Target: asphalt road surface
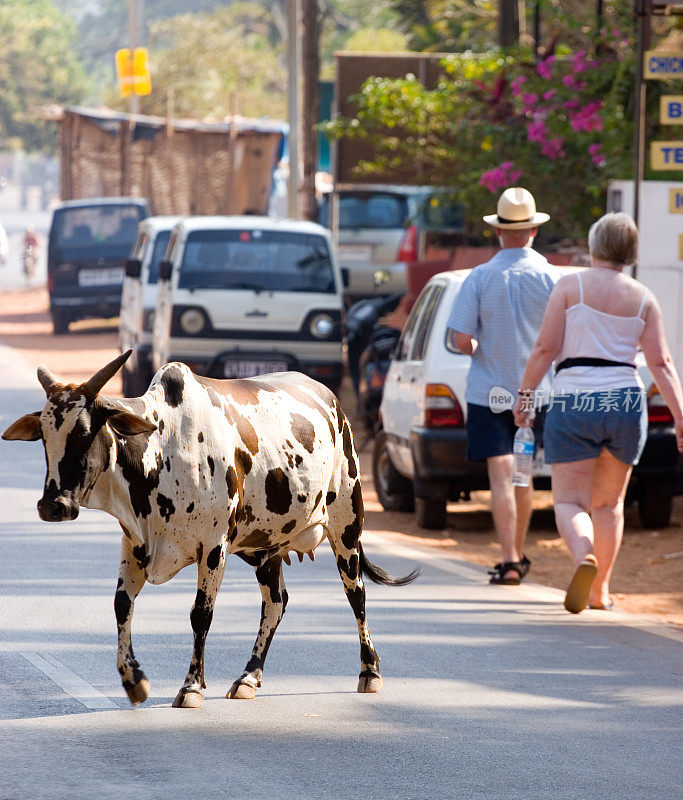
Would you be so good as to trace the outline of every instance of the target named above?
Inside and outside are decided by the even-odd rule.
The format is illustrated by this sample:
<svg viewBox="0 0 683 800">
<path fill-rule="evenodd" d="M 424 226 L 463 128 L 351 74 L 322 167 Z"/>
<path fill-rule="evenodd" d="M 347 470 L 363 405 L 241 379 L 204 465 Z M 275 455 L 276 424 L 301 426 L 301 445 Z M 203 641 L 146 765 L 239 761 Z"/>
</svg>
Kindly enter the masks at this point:
<svg viewBox="0 0 683 800">
<path fill-rule="evenodd" d="M 294 562 L 285 572 L 291 602 L 268 655 L 263 686 L 254 701 L 225 700 L 223 696 L 248 659 L 258 625 L 260 597 L 253 571 L 237 558 L 230 559 L 207 642 L 207 697 L 201 710 L 171 709 L 170 704 L 186 673 L 192 645 L 189 611 L 194 598 L 196 570 L 187 568 L 165 586 L 146 586 L 136 603 L 133 630 L 136 654 L 151 683 L 151 697 L 142 707 L 130 708 L 115 668 L 116 630 L 113 609 L 120 535 L 116 521 L 101 512 L 83 510 L 76 522 L 51 524 L 39 521 L 35 506 L 42 490 L 45 466 L 41 443 L 0 442 L 0 766 L 1 800 L 232 799 L 303 800 L 477 798 L 665 800 L 681 797 L 681 636 L 672 629 L 622 615 L 588 610 L 575 618 L 561 610 L 558 591 L 535 586 L 495 587 L 487 584 L 484 570 L 433 551 L 400 545 L 388 535 L 364 538 L 367 556 L 397 575 L 420 563 L 423 575 L 403 589 L 368 585 L 368 621 L 383 664 L 384 690 L 375 696 L 355 693 L 360 658 L 356 627 L 328 547 L 322 546 L 314 564 Z M 9 348 L 0 348 L 0 429 L 45 402 L 32 371 Z"/>
</svg>

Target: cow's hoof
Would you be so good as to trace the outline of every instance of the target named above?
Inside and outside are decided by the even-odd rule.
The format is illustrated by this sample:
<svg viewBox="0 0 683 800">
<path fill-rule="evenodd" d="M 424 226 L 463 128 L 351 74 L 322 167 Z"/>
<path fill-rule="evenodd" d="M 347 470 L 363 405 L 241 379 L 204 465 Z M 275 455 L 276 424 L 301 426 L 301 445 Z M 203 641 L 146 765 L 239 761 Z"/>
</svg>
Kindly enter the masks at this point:
<svg viewBox="0 0 683 800">
<path fill-rule="evenodd" d="M 381 690 L 383 684 L 383 680 L 381 676 L 360 676 L 357 689 L 358 693 L 375 693 Z"/>
<path fill-rule="evenodd" d="M 176 696 L 172 703 L 172 707 L 177 708 L 197 708 L 201 707 L 204 698 L 200 691 L 185 691 L 181 690 Z"/>
<path fill-rule="evenodd" d="M 134 706 L 146 701 L 148 699 L 150 692 L 150 686 L 149 682 L 145 677 L 136 684 L 132 685 L 133 684 L 124 685 L 124 688 L 130 701 Z"/>
<path fill-rule="evenodd" d="M 226 699 L 238 699 L 249 700 L 254 699 L 257 689 L 254 687 L 248 684 L 236 682 L 230 688 L 226 695 Z"/>
</svg>

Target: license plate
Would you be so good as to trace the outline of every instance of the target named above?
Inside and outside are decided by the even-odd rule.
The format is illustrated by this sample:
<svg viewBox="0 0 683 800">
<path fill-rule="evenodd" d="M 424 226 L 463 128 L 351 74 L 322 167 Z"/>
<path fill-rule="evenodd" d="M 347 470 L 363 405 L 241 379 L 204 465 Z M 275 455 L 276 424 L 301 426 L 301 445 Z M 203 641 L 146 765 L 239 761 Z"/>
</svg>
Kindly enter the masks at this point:
<svg viewBox="0 0 683 800">
<path fill-rule="evenodd" d="M 368 245 L 340 245 L 338 247 L 338 255 L 340 262 L 367 262 L 371 261 L 372 251 L 372 247 Z"/>
<path fill-rule="evenodd" d="M 258 361 L 238 360 L 229 360 L 224 362 L 224 376 L 227 378 L 248 378 L 264 374 L 284 371 L 288 371 L 288 362 L 284 360 L 262 360 Z"/>
<path fill-rule="evenodd" d="M 83 269 L 78 272 L 78 282 L 80 287 L 87 287 L 111 285 L 119 285 L 123 283 L 124 275 L 124 267 L 117 267 L 98 270 L 93 270 Z"/>
</svg>

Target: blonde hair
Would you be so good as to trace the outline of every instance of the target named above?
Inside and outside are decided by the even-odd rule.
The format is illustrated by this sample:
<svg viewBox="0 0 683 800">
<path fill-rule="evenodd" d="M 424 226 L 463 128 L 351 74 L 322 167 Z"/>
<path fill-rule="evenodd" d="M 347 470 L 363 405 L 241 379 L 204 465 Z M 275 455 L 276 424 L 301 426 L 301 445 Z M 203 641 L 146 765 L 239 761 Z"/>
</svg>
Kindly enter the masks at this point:
<svg viewBox="0 0 683 800">
<path fill-rule="evenodd" d="M 598 259 L 606 261 L 618 266 L 631 265 L 636 261 L 638 246 L 638 232 L 634 221 L 630 215 L 622 212 L 618 213 L 608 213 L 603 216 L 591 226 L 588 236 L 588 244 L 591 255 Z"/>
</svg>

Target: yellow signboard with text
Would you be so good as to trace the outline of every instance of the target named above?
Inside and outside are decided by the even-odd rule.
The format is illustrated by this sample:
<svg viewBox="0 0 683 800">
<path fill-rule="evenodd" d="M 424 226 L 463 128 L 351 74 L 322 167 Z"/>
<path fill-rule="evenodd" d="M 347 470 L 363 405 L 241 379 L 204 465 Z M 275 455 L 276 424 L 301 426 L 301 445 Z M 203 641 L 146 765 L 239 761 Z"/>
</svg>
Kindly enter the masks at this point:
<svg viewBox="0 0 683 800">
<path fill-rule="evenodd" d="M 663 95 L 660 99 L 660 123 L 667 125 L 679 125 L 683 124 L 683 95 Z"/>
<path fill-rule="evenodd" d="M 672 79 L 679 79 L 683 78 L 683 52 L 668 52 L 646 51 L 644 55 L 644 77 L 647 79 L 657 79 L 661 80 Z"/>
<path fill-rule="evenodd" d="M 657 141 L 651 143 L 651 167 L 653 170 L 666 171 L 683 171 L 683 141 Z"/>
<path fill-rule="evenodd" d="M 135 48 L 132 53 L 129 48 L 123 48 L 116 51 L 115 60 L 120 93 L 121 97 L 128 97 L 132 95 L 147 95 L 151 93 L 151 78 L 150 74 L 148 52 L 147 48 Z"/>
</svg>

